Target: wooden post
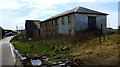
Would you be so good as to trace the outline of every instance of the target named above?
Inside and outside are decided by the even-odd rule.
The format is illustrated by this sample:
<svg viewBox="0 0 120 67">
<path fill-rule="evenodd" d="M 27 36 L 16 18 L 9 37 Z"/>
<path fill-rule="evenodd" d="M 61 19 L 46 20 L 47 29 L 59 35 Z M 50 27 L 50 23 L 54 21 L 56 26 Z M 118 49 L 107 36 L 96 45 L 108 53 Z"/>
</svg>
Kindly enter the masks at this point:
<svg viewBox="0 0 120 67">
<path fill-rule="evenodd" d="M 101 35 L 103 35 L 103 25 L 101 23 Z"/>
<path fill-rule="evenodd" d="M 105 35 L 103 33 L 103 25 L 101 23 L 101 36 L 102 34 L 104 41 L 105 39 Z"/>
<path fill-rule="evenodd" d="M 103 32 L 103 27 L 101 23 L 101 26 L 100 35 L 99 39 L 101 44 L 102 41 L 101 36 L 102 38 Z"/>
</svg>

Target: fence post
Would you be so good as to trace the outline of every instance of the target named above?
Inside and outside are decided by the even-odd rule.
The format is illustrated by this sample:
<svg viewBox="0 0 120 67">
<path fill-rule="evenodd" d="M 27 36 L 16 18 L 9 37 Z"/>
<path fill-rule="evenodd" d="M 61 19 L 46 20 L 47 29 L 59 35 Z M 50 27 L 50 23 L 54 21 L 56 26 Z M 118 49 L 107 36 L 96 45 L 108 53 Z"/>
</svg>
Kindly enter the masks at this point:
<svg viewBox="0 0 120 67">
<path fill-rule="evenodd" d="M 102 41 L 101 36 L 102 38 L 103 32 L 103 25 L 101 24 L 100 36 L 99 39 L 101 44 Z"/>
</svg>

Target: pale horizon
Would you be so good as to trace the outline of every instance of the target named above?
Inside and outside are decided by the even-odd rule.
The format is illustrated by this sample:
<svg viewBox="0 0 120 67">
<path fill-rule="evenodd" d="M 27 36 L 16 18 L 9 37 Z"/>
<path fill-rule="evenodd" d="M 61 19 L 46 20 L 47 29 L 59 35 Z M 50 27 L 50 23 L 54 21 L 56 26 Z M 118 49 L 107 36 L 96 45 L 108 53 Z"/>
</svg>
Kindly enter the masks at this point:
<svg viewBox="0 0 120 67">
<path fill-rule="evenodd" d="M 101 12 L 109 14 L 108 16 L 107 14 L 107 27 L 112 27 L 110 28 L 117 29 L 118 27 L 118 0 L 107 0 L 104 2 L 102 2 L 98 0 L 94 0 L 88 1 L 90 0 L 84 0 L 84 2 L 80 0 L 79 1 L 77 0 L 58 0 L 60 1 L 56 0 L 48 0 L 50 1 L 46 0 L 4 0 L 0 2 L 0 16 L 1 14 L 0 21 L 0 26 L 4 28 L 5 29 L 7 29 L 16 30 L 16 26 L 18 26 L 19 29 L 24 29 L 25 25 L 25 20 L 38 20 L 42 21 L 48 19 L 50 17 L 55 15 L 66 11 L 67 10 L 69 10 L 75 7 L 81 6 L 86 8 Z"/>
</svg>

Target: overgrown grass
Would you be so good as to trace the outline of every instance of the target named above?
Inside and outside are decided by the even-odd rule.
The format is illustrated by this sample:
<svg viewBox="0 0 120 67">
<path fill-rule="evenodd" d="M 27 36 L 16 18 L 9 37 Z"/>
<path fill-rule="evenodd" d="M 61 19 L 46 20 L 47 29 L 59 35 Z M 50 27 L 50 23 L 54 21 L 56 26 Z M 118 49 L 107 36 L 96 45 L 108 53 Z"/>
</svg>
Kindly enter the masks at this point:
<svg viewBox="0 0 120 67">
<path fill-rule="evenodd" d="M 73 47 L 72 44 L 57 42 L 59 41 L 47 40 L 43 40 L 45 41 L 33 42 L 24 42 L 16 41 L 18 42 L 13 42 L 16 49 L 17 49 L 23 54 L 27 53 L 28 51 L 30 53 L 29 57 L 31 58 L 39 56 L 48 55 L 50 56 L 50 59 L 48 60 L 52 60 L 52 61 L 58 58 L 61 59 L 69 56 L 71 52 Z"/>
<path fill-rule="evenodd" d="M 45 40 L 34 42 L 23 42 L 22 40 L 24 39 L 24 35 L 23 34 L 16 37 L 12 40 L 12 41 L 16 49 L 17 49 L 23 54 L 28 53 L 26 52 L 30 53 L 29 56 L 31 58 L 39 56 L 47 55 L 50 58 L 49 61 L 56 61 L 60 59 L 71 57 L 73 57 L 77 59 L 82 59 L 87 64 L 109 64 L 114 63 L 112 64 L 116 63 L 118 54 L 117 55 L 118 46 L 120 43 L 120 36 L 119 34 L 105 35 L 105 39 L 104 41 L 102 37 L 102 43 L 99 42 L 99 38 L 97 37 L 87 41 L 79 42 L 74 44 L 74 43 L 67 42 L 63 42 L 56 40 Z M 112 62 L 113 61 L 115 62 Z"/>
<path fill-rule="evenodd" d="M 88 64 L 92 65 L 90 64 L 95 65 L 117 65 L 118 63 L 119 56 L 118 55 L 119 49 L 118 51 L 119 47 L 118 47 L 120 44 L 120 35 L 118 34 L 114 34 L 110 35 L 106 35 L 105 38 L 105 39 L 106 40 L 102 39 L 102 43 L 99 42 L 99 38 L 96 38 L 86 42 L 81 45 L 80 43 L 78 48 L 77 46 L 76 49 L 75 48 L 71 54 L 73 57 L 79 59 L 77 58 L 84 60 L 84 61 L 87 65 Z"/>
</svg>

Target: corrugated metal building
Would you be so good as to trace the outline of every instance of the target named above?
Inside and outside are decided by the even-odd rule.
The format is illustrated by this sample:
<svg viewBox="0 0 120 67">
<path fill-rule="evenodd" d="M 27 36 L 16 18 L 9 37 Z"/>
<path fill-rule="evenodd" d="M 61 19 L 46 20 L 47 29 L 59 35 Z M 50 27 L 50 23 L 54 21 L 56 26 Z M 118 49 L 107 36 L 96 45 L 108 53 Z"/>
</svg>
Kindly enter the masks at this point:
<svg viewBox="0 0 120 67">
<path fill-rule="evenodd" d="M 46 20 L 41 23 L 45 25 L 46 25 L 46 32 L 54 31 L 55 34 L 74 34 L 74 33 L 86 30 L 88 30 L 92 31 L 96 29 L 101 29 L 101 25 L 102 23 L 103 31 L 105 34 L 107 20 L 107 16 L 105 16 L 109 14 L 103 13 L 89 9 L 82 7 L 77 7 L 75 8 L 74 8 L 65 12 L 61 13 L 62 14 L 58 14 L 54 16 L 53 16 Z M 42 28 L 41 28 L 42 30 L 44 29 Z"/>
<path fill-rule="evenodd" d="M 31 40 L 31 39 L 35 40 L 39 39 L 40 33 L 40 21 L 38 20 L 26 20 L 25 27 L 26 34 L 26 38 Z"/>
<path fill-rule="evenodd" d="M 69 34 L 73 35 L 78 32 L 87 30 L 92 31 L 96 30 L 97 29 L 101 29 L 101 24 L 102 26 L 103 31 L 105 34 L 107 21 L 107 16 L 108 14 L 100 12 L 86 8 L 82 7 L 79 6 L 79 7 L 74 8 L 65 12 L 61 13 L 51 17 L 44 21 L 40 22 L 40 27 L 38 28 L 39 25 L 35 24 L 35 22 L 34 25 L 36 25 L 35 29 L 36 28 L 41 30 L 39 31 L 41 32 L 39 32 L 41 36 L 42 37 L 59 35 L 60 34 Z M 30 26 L 31 27 L 30 30 L 31 28 L 33 32 L 34 28 L 34 27 Z M 27 23 L 25 24 L 32 25 L 33 25 L 33 24 L 29 23 Z M 32 36 L 32 34 L 27 34 L 30 35 Z M 27 27 L 26 30 L 28 29 Z M 34 33 L 36 34 L 38 33 Z M 37 36 L 39 35 L 35 35 Z"/>
</svg>

